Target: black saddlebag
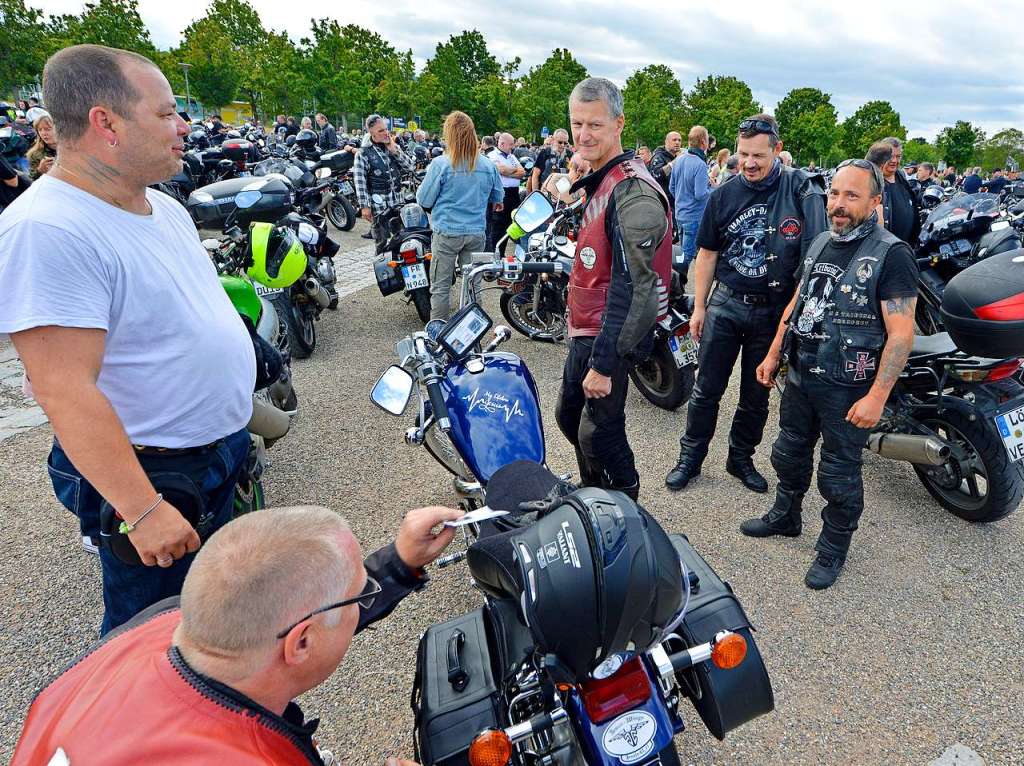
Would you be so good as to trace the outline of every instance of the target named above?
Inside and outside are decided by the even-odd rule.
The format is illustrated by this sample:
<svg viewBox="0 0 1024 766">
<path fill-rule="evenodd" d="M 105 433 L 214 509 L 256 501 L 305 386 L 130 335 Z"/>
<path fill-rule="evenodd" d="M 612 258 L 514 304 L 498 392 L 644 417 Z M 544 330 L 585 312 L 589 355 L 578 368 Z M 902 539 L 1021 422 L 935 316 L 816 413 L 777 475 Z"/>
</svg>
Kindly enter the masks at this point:
<svg viewBox="0 0 1024 766">
<path fill-rule="evenodd" d="M 378 257 L 374 262 L 374 272 L 377 283 L 382 296 L 386 296 L 402 290 L 404 287 L 404 280 L 397 269 L 389 264 L 389 253 Z"/>
<path fill-rule="evenodd" d="M 747 654 L 739 666 L 730 670 L 721 670 L 709 662 L 678 674 L 678 680 L 710 732 L 720 740 L 730 731 L 749 721 L 774 710 L 774 698 L 770 679 L 752 634 L 753 627 L 728 583 L 723 581 L 689 543 L 685 535 L 673 534 L 670 538 L 691 575 L 691 594 L 688 609 L 683 622 L 676 631 L 692 646 L 710 641 L 719 631 L 730 630 L 743 636 L 747 643 Z"/>
<path fill-rule="evenodd" d="M 498 691 L 493 674 L 483 608 L 430 627 L 422 637 L 419 645 L 412 703 L 415 719 L 414 744 L 418 761 L 425 766 L 462 766 L 468 763 L 468 749 L 473 739 L 485 729 L 498 727 Z"/>
<path fill-rule="evenodd" d="M 959 350 L 971 355 L 997 359 L 1024 357 L 1024 248 L 989 257 L 958 274 L 949 281 L 943 294 L 941 309 L 942 322 Z"/>
</svg>

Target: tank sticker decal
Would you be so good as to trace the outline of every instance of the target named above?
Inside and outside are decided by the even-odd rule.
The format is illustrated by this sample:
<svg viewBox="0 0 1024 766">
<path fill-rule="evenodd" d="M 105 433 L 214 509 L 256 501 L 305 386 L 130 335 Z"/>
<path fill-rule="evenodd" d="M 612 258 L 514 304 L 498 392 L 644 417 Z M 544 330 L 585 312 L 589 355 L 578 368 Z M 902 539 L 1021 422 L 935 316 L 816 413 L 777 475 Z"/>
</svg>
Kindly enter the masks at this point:
<svg viewBox="0 0 1024 766">
<path fill-rule="evenodd" d="M 503 413 L 506 424 L 510 421 L 513 416 L 525 417 L 525 413 L 521 410 L 519 399 L 510 402 L 507 396 L 499 392 L 486 392 L 480 393 L 480 388 L 475 388 L 473 392 L 461 398 L 469 403 L 467 414 L 473 412 L 474 409 L 478 409 L 488 414 Z"/>
<path fill-rule="evenodd" d="M 624 764 L 632 764 L 647 756 L 653 750 L 655 737 L 657 730 L 657 722 L 651 714 L 640 710 L 625 713 L 612 721 L 606 728 L 602 736 L 602 747 L 607 753 L 616 757 Z"/>
</svg>

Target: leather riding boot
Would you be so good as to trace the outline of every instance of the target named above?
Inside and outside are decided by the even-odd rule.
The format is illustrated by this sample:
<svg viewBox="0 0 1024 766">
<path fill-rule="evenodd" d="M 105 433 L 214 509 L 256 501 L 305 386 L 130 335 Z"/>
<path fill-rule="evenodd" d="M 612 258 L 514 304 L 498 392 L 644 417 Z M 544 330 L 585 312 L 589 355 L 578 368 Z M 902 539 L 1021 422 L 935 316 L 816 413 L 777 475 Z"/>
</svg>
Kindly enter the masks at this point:
<svg viewBox="0 0 1024 766">
<path fill-rule="evenodd" d="M 740 529 L 743 535 L 761 538 L 773 536 L 798 537 L 802 532 L 802 496 L 795 495 L 778 488 L 775 502 L 770 510 L 760 518 L 749 519 L 741 524 Z"/>
<path fill-rule="evenodd" d="M 764 493 L 768 491 L 768 483 L 764 476 L 758 472 L 751 458 L 747 457 L 735 457 L 731 456 L 727 459 L 726 472 L 738 478 L 745 487 L 753 492 Z"/>
<path fill-rule="evenodd" d="M 677 463 L 666 476 L 665 483 L 670 490 L 676 491 L 684 489 L 690 481 L 697 477 L 701 472 L 701 462 L 695 459 L 685 446 L 681 451 Z"/>
</svg>

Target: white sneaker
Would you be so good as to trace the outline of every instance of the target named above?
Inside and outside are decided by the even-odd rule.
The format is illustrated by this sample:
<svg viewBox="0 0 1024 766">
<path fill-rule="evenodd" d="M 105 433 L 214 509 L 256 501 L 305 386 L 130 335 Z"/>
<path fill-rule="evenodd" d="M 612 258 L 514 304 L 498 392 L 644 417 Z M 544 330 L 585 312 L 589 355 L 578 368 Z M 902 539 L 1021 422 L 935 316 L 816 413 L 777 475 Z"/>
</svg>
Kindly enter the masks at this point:
<svg viewBox="0 0 1024 766">
<path fill-rule="evenodd" d="M 339 766 L 340 762 L 335 757 L 332 752 L 332 751 L 317 747 L 317 750 L 320 757 L 323 762 L 324 766 Z"/>
<path fill-rule="evenodd" d="M 82 548 L 88 553 L 95 555 L 99 555 L 99 546 L 98 542 L 89 536 L 83 535 L 81 538 Z"/>
</svg>

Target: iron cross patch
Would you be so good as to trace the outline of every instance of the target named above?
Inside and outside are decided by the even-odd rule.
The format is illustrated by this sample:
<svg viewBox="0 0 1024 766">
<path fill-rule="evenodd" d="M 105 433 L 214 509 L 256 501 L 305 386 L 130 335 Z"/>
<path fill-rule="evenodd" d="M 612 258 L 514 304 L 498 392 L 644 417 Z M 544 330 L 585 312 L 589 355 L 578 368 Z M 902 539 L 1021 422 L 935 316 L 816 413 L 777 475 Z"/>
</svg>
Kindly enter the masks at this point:
<svg viewBox="0 0 1024 766">
<path fill-rule="evenodd" d="M 847 361 L 845 366 L 846 372 L 853 372 L 855 381 L 865 380 L 867 376 L 867 371 L 876 369 L 876 362 L 874 356 L 867 352 L 856 352 L 856 361 Z"/>
</svg>

